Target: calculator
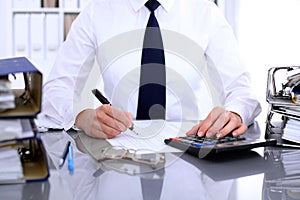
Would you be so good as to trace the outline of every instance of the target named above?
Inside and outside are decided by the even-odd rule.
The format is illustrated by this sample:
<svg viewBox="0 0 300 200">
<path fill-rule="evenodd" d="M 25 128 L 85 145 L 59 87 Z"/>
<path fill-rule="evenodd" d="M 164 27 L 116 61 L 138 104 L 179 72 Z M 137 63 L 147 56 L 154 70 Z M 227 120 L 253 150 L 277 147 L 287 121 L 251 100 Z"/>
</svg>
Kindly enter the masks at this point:
<svg viewBox="0 0 300 200">
<path fill-rule="evenodd" d="M 203 137 L 193 136 L 187 136 L 171 138 L 165 139 L 164 142 L 168 145 L 181 150 L 187 153 L 200 158 L 210 157 L 216 154 L 223 154 L 228 152 L 237 151 L 241 151 L 246 150 L 248 151 L 254 148 L 261 147 L 271 146 L 276 145 L 277 141 L 274 139 L 267 140 L 261 139 L 254 139 L 248 138 L 244 136 L 238 136 L 228 135 L 220 139 L 214 138 L 208 138 L 204 136 Z"/>
</svg>

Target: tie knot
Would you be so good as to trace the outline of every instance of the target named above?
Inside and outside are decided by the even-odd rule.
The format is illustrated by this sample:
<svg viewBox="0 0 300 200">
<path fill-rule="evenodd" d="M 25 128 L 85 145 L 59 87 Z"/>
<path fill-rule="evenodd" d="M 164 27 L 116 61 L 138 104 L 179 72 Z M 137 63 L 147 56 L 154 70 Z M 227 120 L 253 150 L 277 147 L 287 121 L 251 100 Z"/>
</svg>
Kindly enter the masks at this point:
<svg viewBox="0 0 300 200">
<path fill-rule="evenodd" d="M 156 0 L 148 0 L 145 4 L 146 7 L 152 12 L 154 12 L 160 5 L 160 3 Z"/>
</svg>

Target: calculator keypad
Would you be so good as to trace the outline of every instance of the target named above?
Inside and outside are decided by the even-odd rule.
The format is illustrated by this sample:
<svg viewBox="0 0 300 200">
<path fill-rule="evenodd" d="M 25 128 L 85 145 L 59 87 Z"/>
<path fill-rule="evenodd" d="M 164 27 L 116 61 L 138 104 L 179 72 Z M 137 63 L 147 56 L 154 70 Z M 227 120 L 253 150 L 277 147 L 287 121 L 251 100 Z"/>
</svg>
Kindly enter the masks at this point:
<svg viewBox="0 0 300 200">
<path fill-rule="evenodd" d="M 245 140 L 245 137 L 241 136 L 235 136 L 229 135 L 219 139 L 215 138 L 211 138 L 194 136 L 187 136 L 174 138 L 170 138 L 171 141 L 174 141 L 186 144 L 191 145 L 195 147 L 212 146 L 217 144 L 232 143 L 232 142 Z"/>
<path fill-rule="evenodd" d="M 189 136 L 170 138 L 163 140 L 166 144 L 178 149 L 182 150 L 182 151 L 197 157 L 200 158 L 212 158 L 217 154 L 221 156 L 225 156 L 226 152 L 230 152 L 235 151 L 242 152 L 250 150 L 254 148 L 261 147 L 271 146 L 276 144 L 278 142 L 275 140 L 266 140 L 247 138 L 245 135 L 241 136 L 234 136 L 230 134 L 222 138 L 215 138 L 217 137 L 212 138 L 193 136 Z"/>
</svg>

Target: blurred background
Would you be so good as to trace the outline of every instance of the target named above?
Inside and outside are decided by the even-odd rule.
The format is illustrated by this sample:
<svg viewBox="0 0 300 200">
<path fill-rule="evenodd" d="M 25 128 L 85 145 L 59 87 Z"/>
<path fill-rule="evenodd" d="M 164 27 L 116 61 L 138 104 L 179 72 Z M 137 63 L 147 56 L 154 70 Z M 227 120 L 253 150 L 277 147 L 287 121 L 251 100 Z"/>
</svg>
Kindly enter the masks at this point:
<svg viewBox="0 0 300 200">
<path fill-rule="evenodd" d="M 240 49 L 240 53 L 243 63 L 247 67 L 251 74 L 253 88 L 257 96 L 263 107 L 263 111 L 257 120 L 265 120 L 268 107 L 266 100 L 266 82 L 268 69 L 272 67 L 285 66 L 295 66 L 300 65 L 300 28 L 299 24 L 300 16 L 300 0 L 216 0 L 216 2 L 233 28 Z M 60 45 L 64 40 L 72 22 L 84 7 L 85 7 L 89 0 L 2 0 L 0 3 L 0 24 L 1 28 L 0 35 L 0 59 L 15 56 L 26 56 L 42 71 L 46 80 Z"/>
</svg>

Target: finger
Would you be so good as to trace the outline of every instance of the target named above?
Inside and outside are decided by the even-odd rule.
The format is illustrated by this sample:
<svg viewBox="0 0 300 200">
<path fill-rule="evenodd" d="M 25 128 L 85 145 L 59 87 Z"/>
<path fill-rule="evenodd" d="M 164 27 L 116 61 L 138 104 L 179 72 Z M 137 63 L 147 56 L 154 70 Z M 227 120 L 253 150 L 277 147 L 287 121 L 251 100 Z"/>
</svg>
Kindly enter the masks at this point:
<svg viewBox="0 0 300 200">
<path fill-rule="evenodd" d="M 113 106 L 106 105 L 104 105 L 100 107 L 104 112 L 107 116 L 102 120 L 104 121 L 105 119 L 105 123 L 116 129 L 123 131 L 123 132 L 132 125 L 132 120 L 128 118 L 127 114 L 124 112 L 112 107 Z M 109 116 L 110 118 L 107 117 Z"/>
<path fill-rule="evenodd" d="M 100 106 L 97 110 L 96 108 L 96 117 L 100 125 L 105 124 L 107 126 L 117 130 L 121 132 L 122 132 L 126 131 L 127 127 L 122 123 L 119 121 L 115 119 L 111 116 L 112 115 L 107 114 L 112 112 L 111 109 L 112 109 L 111 106 L 103 105 L 104 106 Z"/>
<path fill-rule="evenodd" d="M 112 114 L 110 116 L 117 120 L 119 122 L 123 124 L 126 128 L 126 129 L 132 126 L 133 122 L 132 121 L 132 115 L 128 115 L 126 112 L 113 108 L 112 108 L 111 112 L 108 114 Z"/>
<path fill-rule="evenodd" d="M 191 128 L 193 129 L 191 129 L 187 132 L 186 133 L 187 136 L 192 136 L 197 134 L 198 132 L 199 124 L 196 125 Z"/>
<path fill-rule="evenodd" d="M 121 132 L 111 128 L 112 127 L 105 126 L 108 128 L 104 128 L 104 125 L 100 125 L 103 127 L 99 130 L 99 129 L 92 131 L 92 136 L 97 138 L 110 139 L 115 137 L 121 133 Z M 105 130 L 107 131 L 104 131 Z"/>
<path fill-rule="evenodd" d="M 101 121 L 101 126 L 104 125 L 103 127 L 107 126 L 120 132 L 123 132 L 127 130 L 127 128 L 124 124 L 108 115 L 103 115 L 102 114 L 101 119 L 98 120 Z M 102 127 L 100 128 L 104 129 Z"/>
<path fill-rule="evenodd" d="M 134 125 L 133 120 L 132 122 L 133 115 L 129 112 L 127 112 L 125 113 L 128 118 L 128 119 L 130 122 L 130 126 L 128 127 L 133 127 Z"/>
<path fill-rule="evenodd" d="M 225 126 L 229 123 L 230 119 L 230 114 L 232 114 L 228 111 L 224 110 L 223 111 L 218 117 L 215 121 L 213 125 L 207 130 L 206 136 L 208 137 L 212 137 L 216 135 L 217 134 L 221 134 L 220 132 L 223 128 Z"/>
<path fill-rule="evenodd" d="M 116 136 L 121 132 L 117 130 L 110 127 L 105 124 L 100 122 L 96 119 L 94 120 L 91 126 L 91 135 L 92 137 L 101 138 L 107 139 L 112 138 Z"/>
<path fill-rule="evenodd" d="M 248 130 L 248 126 L 246 124 L 242 124 L 242 126 L 241 126 L 237 129 L 232 132 L 233 137 L 234 136 L 238 136 L 243 134 Z"/>
<path fill-rule="evenodd" d="M 230 133 L 236 129 L 237 129 L 242 126 L 242 124 L 240 120 L 241 119 L 238 119 L 235 115 L 231 114 L 229 114 L 229 118 L 230 116 L 228 123 L 225 123 L 225 126 L 218 132 L 216 136 L 218 137 L 216 138 L 221 138 L 226 135 Z"/>
<path fill-rule="evenodd" d="M 197 135 L 203 135 L 209 131 L 209 130 L 213 125 L 219 117 L 224 111 L 224 109 L 220 107 L 215 107 L 209 114 L 200 124 L 198 131 L 199 134 Z"/>
<path fill-rule="evenodd" d="M 91 132 L 90 136 L 97 138 L 108 139 L 115 137 L 110 135 L 105 134 L 103 130 L 101 129 L 95 129 L 93 128 Z"/>
<path fill-rule="evenodd" d="M 106 139 L 110 139 L 115 137 L 121 133 L 121 131 L 114 128 L 105 124 L 101 124 L 100 132 L 104 133 L 104 138 Z"/>
</svg>

